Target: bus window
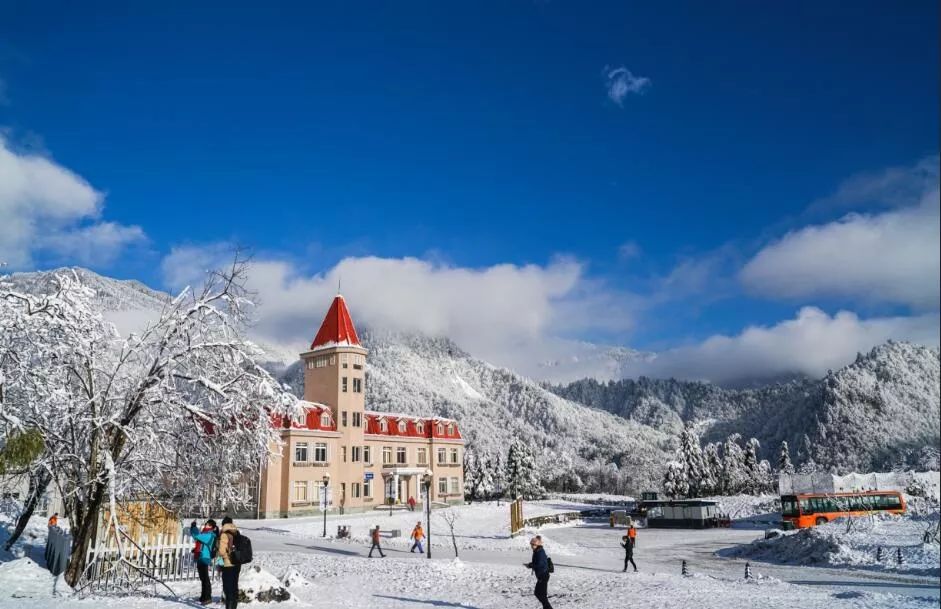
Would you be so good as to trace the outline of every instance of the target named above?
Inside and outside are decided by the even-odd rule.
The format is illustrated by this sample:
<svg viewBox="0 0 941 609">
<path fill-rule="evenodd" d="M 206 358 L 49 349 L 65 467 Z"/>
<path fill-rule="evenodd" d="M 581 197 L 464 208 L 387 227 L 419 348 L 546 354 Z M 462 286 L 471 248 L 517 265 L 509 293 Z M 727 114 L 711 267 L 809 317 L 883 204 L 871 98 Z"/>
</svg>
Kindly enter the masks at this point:
<svg viewBox="0 0 941 609">
<path fill-rule="evenodd" d="M 782 516 L 791 517 L 796 517 L 800 515 L 800 512 L 798 508 L 798 503 L 796 497 L 792 496 L 783 496 L 781 500 L 782 502 Z"/>
<path fill-rule="evenodd" d="M 806 514 L 812 514 L 814 511 L 810 503 L 810 499 L 800 499 L 799 504 L 801 513 Z"/>
</svg>

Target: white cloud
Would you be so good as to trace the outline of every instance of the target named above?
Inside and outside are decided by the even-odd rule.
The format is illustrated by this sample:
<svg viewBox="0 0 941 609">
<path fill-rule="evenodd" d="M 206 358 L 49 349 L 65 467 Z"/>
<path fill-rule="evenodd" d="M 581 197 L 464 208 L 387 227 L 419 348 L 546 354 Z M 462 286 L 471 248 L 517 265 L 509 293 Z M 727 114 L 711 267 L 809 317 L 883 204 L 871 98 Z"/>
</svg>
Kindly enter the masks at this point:
<svg viewBox="0 0 941 609">
<path fill-rule="evenodd" d="M 857 299 L 866 302 L 881 302 L 905 304 L 923 310 L 938 308 L 941 289 L 941 236 L 939 232 L 939 192 L 936 185 L 932 191 L 923 194 L 917 205 L 873 214 L 851 214 L 828 224 L 807 227 L 792 232 L 761 250 L 742 270 L 741 278 L 747 288 L 759 294 L 775 297 L 792 298 L 831 296 Z"/>
<path fill-rule="evenodd" d="M 890 339 L 905 340 L 927 345 L 938 346 L 939 316 L 935 313 L 918 316 L 862 319 L 852 312 L 842 311 L 832 316 L 815 307 L 801 308 L 796 318 L 770 326 L 751 326 L 734 336 L 716 335 L 698 344 L 664 351 L 653 360 L 627 365 L 626 372 L 631 376 L 673 377 L 694 380 L 705 380 L 721 384 L 742 382 L 760 378 L 766 379 L 795 374 L 820 377 L 829 369 L 836 369 L 850 363 L 858 352 L 864 352 Z"/>
<path fill-rule="evenodd" d="M 546 371 L 538 363 L 564 356 L 565 336 L 590 330 L 625 330 L 633 323 L 630 297 L 605 290 L 584 277 L 584 267 L 573 259 L 559 258 L 546 265 L 524 265 L 502 264 L 478 269 L 459 267 L 413 258 L 348 257 L 327 271 L 312 275 L 300 273 L 291 263 L 278 260 L 253 260 L 248 287 L 258 293 L 260 305 L 254 333 L 259 341 L 295 353 L 306 347 L 314 335 L 341 279 L 342 290 L 357 324 L 392 331 L 416 331 L 435 336 L 446 336 L 478 357 L 531 375 Z M 206 269 L 219 267 L 230 261 L 232 248 L 225 244 L 177 247 L 163 261 L 162 270 L 167 284 L 175 289 L 199 281 Z"/>
<path fill-rule="evenodd" d="M 642 251 L 639 245 L 634 241 L 627 241 L 619 246 L 618 251 L 618 258 L 622 261 L 626 261 L 640 256 Z"/>
<path fill-rule="evenodd" d="M 606 66 L 603 72 L 608 97 L 619 106 L 623 106 L 624 99 L 630 94 L 643 94 L 651 85 L 651 79 L 640 76 L 636 76 L 624 66 L 613 68 Z"/>
<path fill-rule="evenodd" d="M 32 265 L 34 255 L 41 252 L 76 258 L 79 263 L 88 264 L 109 260 L 127 245 L 144 239 L 143 231 L 138 227 L 98 221 L 104 196 L 75 173 L 42 156 L 14 151 L 0 135 L 0 259 L 14 268 L 26 268 Z"/>
</svg>

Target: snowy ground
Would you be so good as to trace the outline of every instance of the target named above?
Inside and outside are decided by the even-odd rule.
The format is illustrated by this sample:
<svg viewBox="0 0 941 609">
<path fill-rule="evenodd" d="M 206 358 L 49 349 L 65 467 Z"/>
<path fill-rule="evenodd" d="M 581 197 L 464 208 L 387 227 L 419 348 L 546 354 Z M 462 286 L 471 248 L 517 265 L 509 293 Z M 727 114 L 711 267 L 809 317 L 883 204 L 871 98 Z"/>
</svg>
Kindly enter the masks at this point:
<svg viewBox="0 0 941 609">
<path fill-rule="evenodd" d="M 256 562 L 265 572 L 250 575 L 257 582 L 288 576 L 294 598 L 287 607 L 332 607 L 354 609 L 442 607 L 512 609 L 538 606 L 531 595 L 534 578 L 521 564 L 529 559 L 525 538 L 509 540 L 506 529 L 508 506 L 487 503 L 461 507 L 457 526 L 460 560 L 456 560 L 439 518 L 432 523 L 434 561 L 408 552 L 406 536 L 419 513 L 371 514 L 328 518 L 328 532 L 335 533 L 337 524 L 352 525 L 355 540 L 322 539 L 322 519 L 247 521 L 240 523 L 255 545 Z M 640 573 L 621 573 L 620 529 L 611 530 L 605 522 L 592 522 L 544 527 L 541 532 L 557 567 L 550 584 L 551 601 L 558 608 L 611 609 L 625 607 L 714 607 L 719 608 L 788 607 L 839 609 L 843 607 L 938 607 L 938 578 L 899 574 L 884 574 L 854 569 L 751 563 L 756 580 L 744 581 L 744 560 L 721 558 L 716 553 L 761 537 L 763 531 L 751 526 L 702 531 L 640 530 L 636 555 Z M 172 586 L 181 598 L 127 596 L 80 599 L 52 596 L 53 578 L 42 568 L 21 559 L 0 563 L 0 609 L 104 608 L 155 609 L 196 605 L 190 600 L 198 593 L 195 581 Z M 388 558 L 366 559 L 365 531 L 377 522 L 384 528 L 401 527 L 403 538 L 386 542 Z M 578 509 L 579 504 L 557 500 L 525 504 L 526 517 Z M 680 576 L 681 560 L 687 560 L 692 577 Z"/>
</svg>

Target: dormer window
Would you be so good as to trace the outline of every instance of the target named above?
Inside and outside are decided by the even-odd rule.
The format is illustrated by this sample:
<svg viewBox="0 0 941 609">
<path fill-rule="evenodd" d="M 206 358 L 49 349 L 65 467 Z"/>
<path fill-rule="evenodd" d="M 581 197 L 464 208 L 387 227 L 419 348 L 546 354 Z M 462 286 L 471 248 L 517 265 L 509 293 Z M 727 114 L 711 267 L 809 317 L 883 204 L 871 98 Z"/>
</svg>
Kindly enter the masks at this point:
<svg viewBox="0 0 941 609">
<path fill-rule="evenodd" d="M 454 434 L 454 428 L 453 424 L 449 424 L 447 427 L 447 435 L 451 436 L 452 435 Z"/>
<path fill-rule="evenodd" d="M 388 425 L 387 420 L 384 419 L 380 420 L 379 425 L 380 431 L 384 433 L 388 432 Z"/>
<path fill-rule="evenodd" d="M 398 431 L 403 434 L 406 433 L 407 429 L 407 423 L 404 421 L 399 421 L 398 426 Z"/>
<path fill-rule="evenodd" d="M 437 430 L 436 430 L 438 435 L 443 435 L 444 433 L 444 428 L 443 424 L 439 423 L 437 425 Z"/>
<path fill-rule="evenodd" d="M 330 427 L 331 423 L 331 417 L 329 412 L 322 412 L 320 419 L 320 424 L 322 428 Z"/>
<path fill-rule="evenodd" d="M 424 434 L 424 423 L 419 421 L 416 425 L 417 429 L 418 434 Z"/>
</svg>

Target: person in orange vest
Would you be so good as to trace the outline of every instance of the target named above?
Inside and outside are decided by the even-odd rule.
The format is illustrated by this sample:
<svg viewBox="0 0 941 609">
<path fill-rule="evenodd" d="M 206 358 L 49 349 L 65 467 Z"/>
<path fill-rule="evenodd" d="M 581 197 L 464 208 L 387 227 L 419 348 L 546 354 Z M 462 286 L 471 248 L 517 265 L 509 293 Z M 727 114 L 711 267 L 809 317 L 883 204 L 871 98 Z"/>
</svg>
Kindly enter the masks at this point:
<svg viewBox="0 0 941 609">
<path fill-rule="evenodd" d="M 409 552 L 414 552 L 417 547 L 419 553 L 424 553 L 423 544 L 422 546 L 425 535 L 420 520 L 413 529 L 411 535 L 411 539 L 413 539 L 414 543 Z"/>
<path fill-rule="evenodd" d="M 56 512 L 48 519 L 48 523 L 47 523 L 49 527 L 54 527 L 58 526 L 58 513 Z"/>
</svg>

